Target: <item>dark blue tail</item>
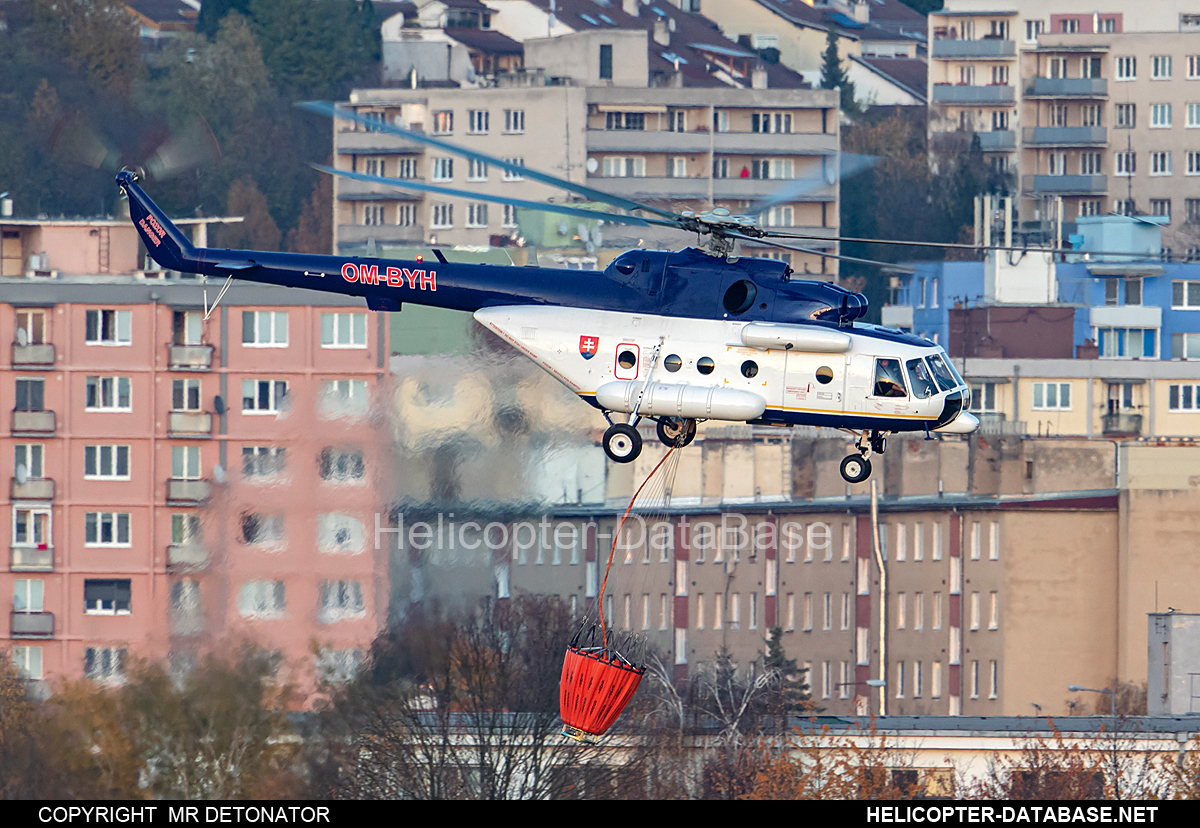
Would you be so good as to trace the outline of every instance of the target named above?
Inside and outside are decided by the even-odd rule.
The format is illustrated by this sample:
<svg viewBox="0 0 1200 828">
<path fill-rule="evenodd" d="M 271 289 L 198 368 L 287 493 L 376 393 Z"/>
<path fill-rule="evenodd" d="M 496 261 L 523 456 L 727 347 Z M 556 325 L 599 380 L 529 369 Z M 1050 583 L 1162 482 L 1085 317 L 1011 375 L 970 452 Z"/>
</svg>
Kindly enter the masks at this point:
<svg viewBox="0 0 1200 828">
<path fill-rule="evenodd" d="M 128 198 L 130 216 L 150 255 L 158 264 L 167 269 L 186 272 L 200 272 L 196 250 L 182 231 L 166 217 L 162 211 L 146 194 L 136 182 L 135 174 L 123 170 L 116 176 L 116 182 Z"/>
</svg>

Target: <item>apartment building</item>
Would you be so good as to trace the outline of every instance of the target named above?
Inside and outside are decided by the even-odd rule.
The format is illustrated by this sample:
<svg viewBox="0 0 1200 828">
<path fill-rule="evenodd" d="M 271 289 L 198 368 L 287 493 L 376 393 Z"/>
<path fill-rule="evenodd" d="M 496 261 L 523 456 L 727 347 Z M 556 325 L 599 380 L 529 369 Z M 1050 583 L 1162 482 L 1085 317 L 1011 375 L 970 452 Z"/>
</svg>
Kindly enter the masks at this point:
<svg viewBox="0 0 1200 828">
<path fill-rule="evenodd" d="M 1164 246 L 1183 252 L 1192 233 L 1178 230 L 1186 222 L 1188 191 L 1187 113 L 1196 96 L 1193 86 L 1200 77 L 1196 43 L 1200 22 L 1194 8 L 1183 2 L 1144 4 L 1133 14 L 1126 3 L 1102 2 L 1085 14 L 1073 3 L 988 3 L 960 0 L 929 16 L 930 138 L 958 131 L 974 132 L 994 165 L 1011 172 L 1020 197 L 1019 210 L 1022 221 L 1052 219 L 1061 198 L 1064 219 L 1115 212 L 1171 216 L 1172 229 L 1164 234 Z"/>
<path fill-rule="evenodd" d="M 763 224 L 837 236 L 839 130 L 836 92 L 808 89 L 799 76 L 780 66 L 760 65 L 756 54 L 725 40 L 694 16 L 672 7 L 651 21 L 636 3 L 631 14 L 615 7 L 604 14 L 611 26 L 590 14 L 584 4 L 560 5 L 556 20 L 569 21 L 571 32 L 548 38 L 530 34 L 536 27 L 506 3 L 489 25 L 524 43 L 523 69 L 475 76 L 475 82 L 354 90 L 347 105 L 365 117 L 382 119 L 606 192 L 679 210 L 724 207 L 734 213 L 761 212 Z M 341 252 L 431 244 L 478 246 L 538 238 L 547 246 L 573 249 L 600 265 L 631 245 L 676 248 L 693 242 L 678 232 L 607 224 L 595 235 L 596 224 L 562 218 L 553 234 L 520 220 L 524 209 L 461 195 L 404 190 L 341 179 L 335 185 L 336 246 Z M 567 195 L 511 170 L 459 157 L 372 129 L 370 124 L 341 122 L 334 125 L 335 163 L 338 168 L 484 195 L 539 201 L 567 199 Z M 834 260 L 802 253 L 783 253 L 800 272 L 835 274 Z M 817 241 L 812 245 L 834 252 L 835 243 Z M 756 255 L 781 255 L 767 248 L 753 248 Z M 765 201 L 785 187 L 782 197 Z"/>
<path fill-rule="evenodd" d="M 0 337 L 13 344 L 0 357 L 0 381 L 13 404 L 0 433 L 0 455 L 12 463 L 0 515 L 10 541 L 0 592 L 12 606 L 2 645 L 31 680 L 77 677 L 119 682 L 133 657 L 168 659 L 183 668 L 203 649 L 251 640 L 280 652 L 289 678 L 311 691 L 315 677 L 344 675 L 372 640 L 386 611 L 385 573 L 370 543 L 378 478 L 387 472 L 369 415 L 385 372 L 385 328 L 353 298 L 267 286 L 236 285 L 210 316 L 205 313 L 204 288 L 195 282 L 83 276 L 67 279 L 4 279 Z"/>
</svg>

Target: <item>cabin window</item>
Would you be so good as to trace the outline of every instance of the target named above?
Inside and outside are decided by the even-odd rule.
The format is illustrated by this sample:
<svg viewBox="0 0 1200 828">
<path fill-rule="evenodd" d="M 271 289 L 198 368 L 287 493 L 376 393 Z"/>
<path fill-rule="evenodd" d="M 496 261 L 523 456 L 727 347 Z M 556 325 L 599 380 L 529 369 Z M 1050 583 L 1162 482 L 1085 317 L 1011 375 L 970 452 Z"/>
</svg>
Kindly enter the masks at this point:
<svg viewBox="0 0 1200 828">
<path fill-rule="evenodd" d="M 636 355 L 632 351 L 626 350 L 619 353 L 618 358 L 618 363 L 622 369 L 631 369 L 636 365 L 637 359 Z"/>
<path fill-rule="evenodd" d="M 744 377 L 748 378 L 752 378 L 756 376 L 759 370 L 757 363 L 752 360 L 745 360 L 741 366 L 741 372 Z"/>
<path fill-rule="evenodd" d="M 703 357 L 697 361 L 696 365 L 698 372 L 704 375 L 711 374 L 715 368 L 715 363 L 711 358 Z"/>
<path fill-rule="evenodd" d="M 874 396 L 885 397 L 907 397 L 900 360 L 892 358 L 877 358 L 875 372 Z"/>
<path fill-rule="evenodd" d="M 938 391 L 929 369 L 921 358 L 911 359 L 906 363 L 910 382 L 915 398 L 926 398 L 936 395 Z"/>
<path fill-rule="evenodd" d="M 949 391 L 959 385 L 959 382 L 955 375 L 939 355 L 935 355 L 928 356 L 928 363 L 939 386 L 945 391 Z"/>
<path fill-rule="evenodd" d="M 664 361 L 664 365 L 667 370 L 672 373 L 677 372 L 682 368 L 682 360 L 677 354 L 671 354 L 666 357 Z"/>
<path fill-rule="evenodd" d="M 820 384 L 828 384 L 833 380 L 834 374 L 832 369 L 827 366 L 822 366 L 816 370 L 816 378 Z"/>
<path fill-rule="evenodd" d="M 756 297 L 757 289 L 754 283 L 748 280 L 737 280 L 726 290 L 723 301 L 724 309 L 731 314 L 742 314 L 753 305 Z"/>
</svg>

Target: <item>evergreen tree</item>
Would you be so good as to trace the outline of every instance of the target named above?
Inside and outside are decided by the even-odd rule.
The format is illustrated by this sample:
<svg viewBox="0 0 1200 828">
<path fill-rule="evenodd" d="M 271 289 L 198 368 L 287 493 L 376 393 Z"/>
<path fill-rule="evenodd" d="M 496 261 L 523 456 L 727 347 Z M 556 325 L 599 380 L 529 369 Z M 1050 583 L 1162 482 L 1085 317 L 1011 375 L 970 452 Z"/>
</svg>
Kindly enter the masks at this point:
<svg viewBox="0 0 1200 828">
<path fill-rule="evenodd" d="M 767 669 L 777 670 L 780 676 L 779 691 L 785 710 L 792 712 L 810 707 L 810 696 L 807 669 L 799 667 L 797 659 L 788 659 L 782 642 L 782 629 L 778 626 L 774 626 L 769 629 L 769 637 L 763 663 Z"/>
<path fill-rule="evenodd" d="M 826 48 L 824 53 L 821 74 L 821 89 L 840 89 L 840 104 L 842 112 L 851 115 L 860 113 L 855 98 L 855 89 L 842 65 L 839 55 L 838 44 L 839 38 L 832 26 L 827 31 Z"/>
</svg>

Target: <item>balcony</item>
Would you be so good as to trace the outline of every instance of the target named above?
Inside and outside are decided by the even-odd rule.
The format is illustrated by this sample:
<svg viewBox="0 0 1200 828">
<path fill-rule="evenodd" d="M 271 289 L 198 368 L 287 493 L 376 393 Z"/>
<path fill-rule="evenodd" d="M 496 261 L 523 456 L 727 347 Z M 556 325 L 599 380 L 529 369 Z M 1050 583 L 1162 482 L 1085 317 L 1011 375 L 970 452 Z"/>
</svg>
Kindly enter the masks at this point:
<svg viewBox="0 0 1200 828">
<path fill-rule="evenodd" d="M 1026 97 L 1051 98 L 1057 97 L 1070 98 L 1091 98 L 1107 96 L 1107 80 L 1102 78 L 1052 78 L 1036 77 L 1031 84 L 1026 87 Z"/>
<path fill-rule="evenodd" d="M 54 569 L 54 549 L 46 545 L 36 546 L 10 546 L 11 555 L 10 564 L 10 570 L 14 572 L 48 572 Z"/>
<path fill-rule="evenodd" d="M 1086 146 L 1103 146 L 1107 144 L 1107 130 L 1103 127 L 1027 127 L 1023 129 L 1023 143 L 1028 146 L 1063 147 Z"/>
<path fill-rule="evenodd" d="M 1102 435 L 1108 437 L 1136 437 L 1142 435 L 1142 414 L 1120 413 L 1110 413 L 1102 416 Z"/>
<path fill-rule="evenodd" d="M 936 59 L 990 59 L 1014 57 L 1016 52 L 1015 41 L 995 39 L 969 40 L 945 39 L 936 39 L 932 41 L 930 57 Z"/>
<path fill-rule="evenodd" d="M 1089 325 L 1099 328 L 1162 328 L 1162 307 L 1155 305 L 1116 305 L 1114 306 L 1100 306 L 1092 307 L 1089 312 Z"/>
<path fill-rule="evenodd" d="M 1104 195 L 1107 191 L 1107 175 L 1023 175 L 1022 188 L 1024 192 L 1036 195 Z"/>
<path fill-rule="evenodd" d="M 391 133 L 359 131 L 345 131 L 339 130 L 335 139 L 338 154 L 369 154 L 373 155 L 394 154 L 421 154 L 425 152 L 425 146 Z M 418 125 L 414 124 L 406 128 L 417 130 Z"/>
<path fill-rule="evenodd" d="M 11 481 L 11 499 L 25 501 L 33 500 L 52 501 L 56 494 L 55 480 L 47 478 L 29 478 L 22 484 L 15 476 Z"/>
<path fill-rule="evenodd" d="M 678 132 L 651 130 L 616 130 L 588 129 L 587 134 L 587 152 L 626 152 L 660 154 L 685 154 L 708 153 L 710 149 L 719 154 L 752 154 L 769 153 L 774 156 L 787 155 L 834 156 L 838 149 L 837 136 L 818 133 L 792 133 L 710 132 L 706 131 Z"/>
<path fill-rule="evenodd" d="M 1016 149 L 1015 132 L 1011 130 L 994 130 L 992 131 L 976 133 L 983 151 L 1008 151 Z"/>
<path fill-rule="evenodd" d="M 611 177 L 589 176 L 587 185 L 603 192 L 625 197 L 665 197 L 702 200 L 707 199 L 709 178 L 705 177 Z M 727 178 L 713 180 L 713 196 L 717 199 L 755 200 L 770 195 L 783 188 L 803 182 L 798 179 L 773 179 Z M 837 185 L 822 182 L 804 190 L 801 194 L 787 199 L 792 202 L 806 202 L 835 201 L 837 196 Z"/>
<path fill-rule="evenodd" d="M 212 369 L 213 345 L 201 344 L 199 345 L 170 345 L 168 357 L 169 369 L 174 370 L 207 371 Z"/>
<path fill-rule="evenodd" d="M 881 309 L 881 322 L 882 326 L 906 330 L 911 330 L 913 325 L 913 307 L 909 305 L 884 305 Z"/>
<path fill-rule="evenodd" d="M 205 626 L 204 614 L 198 610 L 189 610 L 187 611 L 173 611 L 169 613 L 170 631 L 171 635 L 185 637 L 195 636 L 203 633 Z"/>
<path fill-rule="evenodd" d="M 167 501 L 169 505 L 188 505 L 193 506 L 201 504 L 209 497 L 211 485 L 208 480 L 196 480 L 168 479 L 167 484 Z"/>
<path fill-rule="evenodd" d="M 12 611 L 10 615 L 10 638 L 17 639 L 41 639 L 54 638 L 54 614 L 49 612 L 24 612 Z"/>
<path fill-rule="evenodd" d="M 425 238 L 425 228 L 420 225 L 399 226 L 393 225 L 339 225 L 337 229 L 337 240 L 340 244 L 363 243 L 372 238 L 378 243 L 423 243 Z"/>
<path fill-rule="evenodd" d="M 212 415 L 206 412 L 170 411 L 168 417 L 168 428 L 169 436 L 177 438 L 203 439 L 211 436 L 212 430 Z"/>
<path fill-rule="evenodd" d="M 673 132 L 654 130 L 617 130 L 589 129 L 586 134 L 588 152 L 609 151 L 663 153 L 708 153 L 711 143 L 716 144 L 715 136 L 708 132 Z"/>
<path fill-rule="evenodd" d="M 404 190 L 384 184 L 354 179 L 339 179 L 337 183 L 337 200 L 342 201 L 399 201 L 414 202 L 422 200 L 423 195 L 409 190 Z M 414 179 L 418 184 L 423 183 L 423 179 Z M 453 186 L 451 183 L 443 186 Z"/>
<path fill-rule="evenodd" d="M 208 563 L 208 554 L 206 549 L 198 544 L 188 543 L 186 544 L 170 544 L 167 548 L 167 566 L 169 571 L 198 570 L 205 568 Z"/>
<path fill-rule="evenodd" d="M 56 430 L 56 421 L 55 412 L 46 410 L 34 411 L 26 411 L 14 410 L 12 414 L 11 432 L 13 437 L 24 436 L 44 436 L 53 435 Z"/>
<path fill-rule="evenodd" d="M 971 411 L 980 419 L 979 433 L 991 436 L 1022 436 L 1027 434 L 1026 423 L 1022 421 L 1009 421 L 1003 412 L 991 412 Z"/>
<path fill-rule="evenodd" d="M 49 369 L 54 367 L 56 357 L 55 346 L 51 344 L 37 344 L 21 345 L 15 342 L 12 346 L 12 368 L 24 370 L 39 369 Z"/>
<path fill-rule="evenodd" d="M 1015 100 L 1015 87 L 1008 85 L 987 85 L 983 86 L 938 84 L 933 86 L 933 104 L 1001 105 L 1012 104 Z"/>
</svg>

